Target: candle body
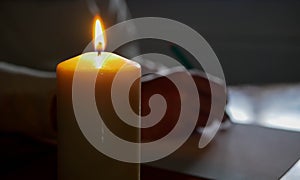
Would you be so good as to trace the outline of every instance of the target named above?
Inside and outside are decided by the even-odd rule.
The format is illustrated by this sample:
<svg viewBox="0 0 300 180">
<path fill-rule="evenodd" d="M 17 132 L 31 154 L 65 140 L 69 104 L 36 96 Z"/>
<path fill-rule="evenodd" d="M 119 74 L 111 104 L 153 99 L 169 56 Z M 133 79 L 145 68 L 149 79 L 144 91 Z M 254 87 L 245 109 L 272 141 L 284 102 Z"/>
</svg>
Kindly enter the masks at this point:
<svg viewBox="0 0 300 180">
<path fill-rule="evenodd" d="M 58 103 L 58 175 L 59 179 L 128 179 L 134 180 L 139 178 L 139 173 L 140 169 L 139 164 L 122 162 L 109 157 L 101 153 L 89 143 L 82 133 L 75 118 L 72 100 L 72 84 L 74 74 L 76 67 L 80 74 L 79 80 L 84 84 L 86 78 L 90 78 L 89 74 L 93 72 L 97 71 L 95 87 L 95 99 L 99 113 L 107 127 L 116 135 L 123 139 L 133 142 L 140 142 L 140 129 L 128 125 L 121 120 L 116 113 L 112 105 L 111 94 L 112 82 L 117 72 L 122 71 L 129 76 L 123 76 L 117 87 L 122 89 L 128 81 L 128 77 L 132 77 L 131 74 L 141 74 L 140 66 L 136 63 L 128 60 L 112 53 L 103 52 L 101 56 L 105 55 L 107 57 L 100 68 L 96 53 L 86 53 L 63 62 L 58 65 L 57 70 L 57 77 L 58 95 L 57 99 Z M 140 77 L 132 85 L 130 89 L 129 100 L 132 110 L 138 114 L 140 113 Z M 105 137 L 105 132 L 99 129 L 102 134 L 103 146 L 108 141 Z M 139 148 L 134 153 L 138 156 Z M 86 119 L 87 123 L 90 119 Z M 140 122 L 140 119 L 135 120 Z M 120 68 L 125 66 L 127 68 Z"/>
</svg>

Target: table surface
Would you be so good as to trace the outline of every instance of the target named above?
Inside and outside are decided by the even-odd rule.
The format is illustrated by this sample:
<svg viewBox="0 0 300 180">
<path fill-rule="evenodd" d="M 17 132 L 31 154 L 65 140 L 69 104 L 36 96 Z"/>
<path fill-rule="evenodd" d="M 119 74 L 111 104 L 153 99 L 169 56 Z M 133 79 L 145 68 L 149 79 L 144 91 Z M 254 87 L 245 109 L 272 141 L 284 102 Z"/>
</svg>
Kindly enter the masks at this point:
<svg viewBox="0 0 300 180">
<path fill-rule="evenodd" d="M 171 155 L 161 160 L 150 163 L 142 167 L 142 179 L 150 179 L 154 177 L 158 174 L 161 176 L 170 177 L 174 176 L 178 179 L 203 179 L 277 179 L 283 175 L 300 157 L 300 146 L 299 141 L 300 137 L 300 133 L 247 125 L 240 125 L 234 124 L 228 130 L 219 132 L 215 139 L 208 146 L 203 149 L 198 149 L 197 147 L 200 136 L 199 134 L 195 134 L 179 149 Z M 17 179 L 21 178 L 26 179 L 56 179 L 56 146 L 43 144 L 24 136 L 16 134 L 1 134 L 0 137 L 1 148 L 0 148 L 2 168 L 0 170 L 0 179 Z"/>
<path fill-rule="evenodd" d="M 188 141 L 179 149 L 174 153 L 167 157 L 158 161 L 143 165 L 141 169 L 142 179 L 156 179 L 163 177 L 174 179 L 264 179 L 279 179 L 300 157 L 300 132 L 295 128 L 289 129 L 294 131 L 282 130 L 282 126 L 267 126 L 274 128 L 261 127 L 268 125 L 260 122 L 267 118 L 270 123 L 270 118 L 271 108 L 276 115 L 281 114 L 283 118 L 278 118 L 273 116 L 275 122 L 291 122 L 288 115 L 293 115 L 292 120 L 299 124 L 295 119 L 300 113 L 299 107 L 300 101 L 299 95 L 297 89 L 300 90 L 299 85 L 292 86 L 272 86 L 255 88 L 251 87 L 245 87 L 231 88 L 229 92 L 231 103 L 229 107 L 248 107 L 251 111 L 245 116 L 235 113 L 234 121 L 246 124 L 234 124 L 228 129 L 224 131 L 220 131 L 210 144 L 203 149 L 197 149 L 198 142 L 201 134 L 194 133 Z M 0 133 L 0 161 L 2 165 L 0 171 L 0 179 L 56 179 L 57 175 L 56 170 L 56 155 L 57 147 L 54 145 L 45 144 L 20 134 L 10 134 Z M 267 112 L 268 116 L 263 116 L 264 112 Z"/>
<path fill-rule="evenodd" d="M 44 144 L 29 137 L 19 134 L 10 134 L 0 133 L 0 142 L 1 146 L 0 151 L 0 163 L 1 161 L 0 178 L 2 180 L 17 180 L 21 179 L 30 180 L 40 179 L 47 180 L 53 180 L 57 179 L 57 149 L 56 145 Z M 162 169 L 145 165 L 142 165 L 141 170 L 141 179 L 144 180 L 163 179 L 186 180 L 204 180 L 207 178 L 198 177 L 186 174 L 165 169 Z"/>
<path fill-rule="evenodd" d="M 203 149 L 197 149 L 198 142 L 200 137 L 199 135 L 193 135 L 186 144 L 174 153 L 166 158 L 149 164 L 153 166 L 174 171 L 181 172 L 201 177 L 216 179 L 279 179 L 300 157 L 300 145 L 299 141 L 300 137 L 300 133 L 255 126 L 249 125 L 243 125 L 233 124 L 228 130 L 219 132 L 213 141 L 208 146 Z"/>
</svg>

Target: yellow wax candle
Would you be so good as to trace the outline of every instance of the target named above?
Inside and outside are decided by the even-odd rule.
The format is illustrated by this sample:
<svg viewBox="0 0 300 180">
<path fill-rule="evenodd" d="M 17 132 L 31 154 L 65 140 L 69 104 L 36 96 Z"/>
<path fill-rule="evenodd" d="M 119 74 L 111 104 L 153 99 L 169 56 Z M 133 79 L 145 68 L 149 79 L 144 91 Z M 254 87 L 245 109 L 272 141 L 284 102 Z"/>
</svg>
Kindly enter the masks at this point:
<svg viewBox="0 0 300 180">
<path fill-rule="evenodd" d="M 116 113 L 112 104 L 111 93 L 112 83 L 116 73 L 121 72 L 126 75 L 121 77 L 120 84 L 116 85 L 121 89 L 124 88 L 126 83 L 129 82 L 128 77 L 140 77 L 141 74 L 140 65 L 115 54 L 107 52 L 89 52 L 67 60 L 59 64 L 57 68 L 58 126 L 58 136 L 59 140 L 58 147 L 58 175 L 59 179 L 128 179 L 134 180 L 139 178 L 139 173 L 140 169 L 138 164 L 122 162 L 109 157 L 103 154 L 94 148 L 83 135 L 76 121 L 72 101 L 72 83 L 75 70 L 81 74 L 80 81 L 84 82 L 90 73 L 97 73 L 95 88 L 95 98 L 98 110 L 104 122 L 109 129 L 119 137 L 132 142 L 140 142 L 140 133 L 139 129 L 128 125 L 120 119 Z M 140 79 L 137 79 L 131 86 L 129 95 L 129 100 L 132 110 L 138 114 L 140 113 Z M 103 144 L 105 147 L 106 138 Z M 86 119 L 87 123 L 90 119 Z M 137 153 L 138 151 L 132 153 Z"/>
</svg>

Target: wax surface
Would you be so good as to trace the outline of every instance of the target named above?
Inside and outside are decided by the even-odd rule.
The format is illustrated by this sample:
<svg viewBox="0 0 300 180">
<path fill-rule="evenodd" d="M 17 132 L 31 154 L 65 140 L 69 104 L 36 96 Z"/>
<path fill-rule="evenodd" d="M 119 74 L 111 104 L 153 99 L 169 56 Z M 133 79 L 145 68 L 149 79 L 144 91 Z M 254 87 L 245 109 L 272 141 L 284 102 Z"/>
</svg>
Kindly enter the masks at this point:
<svg viewBox="0 0 300 180">
<path fill-rule="evenodd" d="M 95 149 L 85 138 L 80 130 L 75 118 L 72 102 L 72 85 L 73 77 L 76 67 L 82 74 L 81 81 L 84 82 L 87 74 L 98 71 L 95 87 L 95 96 L 98 110 L 106 125 L 110 130 L 118 136 L 129 141 L 136 142 L 140 142 L 140 133 L 139 129 L 130 126 L 122 121 L 117 115 L 114 110 L 111 99 L 111 92 L 112 82 L 115 76 L 118 71 L 124 71 L 129 76 L 123 76 L 121 82 L 118 86 L 120 89 L 128 82 L 128 78 L 133 74 L 140 74 L 141 72 L 139 64 L 112 53 L 102 52 L 99 57 L 96 52 L 92 52 L 83 54 L 60 63 L 57 68 L 58 100 L 58 130 L 59 134 L 58 153 L 58 173 L 59 179 L 133 179 L 131 180 L 139 179 L 139 164 L 120 162 L 104 155 Z M 133 83 L 130 89 L 129 100 L 132 110 L 138 114 L 140 113 L 140 78 Z M 138 151 L 132 153 L 137 153 Z"/>
</svg>

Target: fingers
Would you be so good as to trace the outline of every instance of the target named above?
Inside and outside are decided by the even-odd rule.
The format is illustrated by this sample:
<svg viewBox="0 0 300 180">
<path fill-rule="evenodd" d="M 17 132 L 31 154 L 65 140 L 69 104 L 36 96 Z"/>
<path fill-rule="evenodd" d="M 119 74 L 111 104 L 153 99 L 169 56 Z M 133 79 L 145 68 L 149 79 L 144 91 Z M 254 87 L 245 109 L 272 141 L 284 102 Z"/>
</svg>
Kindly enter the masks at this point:
<svg viewBox="0 0 300 180">
<path fill-rule="evenodd" d="M 190 72 L 194 80 L 198 90 L 199 94 L 202 94 L 207 96 L 211 96 L 211 91 L 213 88 L 214 92 L 214 96 L 217 98 L 221 98 L 225 96 L 226 96 L 226 89 L 225 82 L 215 77 L 204 73 L 200 71 L 192 70 Z"/>
<path fill-rule="evenodd" d="M 148 76 L 142 80 L 142 90 L 141 109 L 142 117 L 152 112 L 151 111 L 148 103 L 151 96 L 155 94 L 159 94 L 163 96 L 167 103 L 167 108 L 166 112 L 164 116 L 159 123 L 152 127 L 146 129 L 142 129 L 142 141 L 151 141 L 156 140 L 164 136 L 173 129 L 179 119 L 181 104 L 181 98 L 188 98 L 185 96 L 190 96 L 189 99 L 192 98 L 193 94 L 184 93 L 184 96 L 181 97 L 177 88 L 171 80 L 169 79 L 170 77 L 175 79 L 187 86 L 190 85 L 186 82 L 181 82 L 185 79 L 182 77 L 188 75 L 186 71 L 175 70 L 177 71 L 171 71 L 166 76 L 152 75 Z M 200 104 L 200 108 L 191 106 L 188 109 L 188 113 L 192 118 L 197 112 L 198 118 L 197 126 L 201 126 L 204 127 L 207 123 L 208 117 L 211 112 L 211 90 L 208 78 L 202 74 L 197 72 L 193 72 L 192 75 L 193 79 L 195 82 L 199 96 Z M 225 93 L 224 86 L 217 81 L 211 81 L 212 86 L 217 90 L 217 96 L 215 96 L 217 102 Z M 224 111 L 224 107 L 221 107 L 221 103 L 217 103 L 217 107 L 213 107 L 221 111 Z M 211 114 L 212 117 L 216 116 L 216 114 Z M 162 108 L 160 107 L 154 107 L 157 108 Z"/>
</svg>

